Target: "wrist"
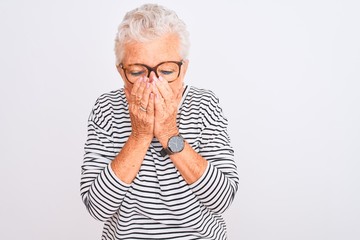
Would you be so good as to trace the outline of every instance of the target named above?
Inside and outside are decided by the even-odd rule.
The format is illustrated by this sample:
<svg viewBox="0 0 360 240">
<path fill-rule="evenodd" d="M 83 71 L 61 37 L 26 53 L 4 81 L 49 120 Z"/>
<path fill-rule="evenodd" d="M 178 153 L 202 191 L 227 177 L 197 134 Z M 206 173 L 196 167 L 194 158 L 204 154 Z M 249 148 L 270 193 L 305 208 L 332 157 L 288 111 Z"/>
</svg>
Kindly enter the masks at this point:
<svg viewBox="0 0 360 240">
<path fill-rule="evenodd" d="M 176 128 L 173 129 L 165 132 L 164 132 L 158 135 L 157 138 L 163 147 L 167 147 L 168 141 L 170 138 L 179 134 L 179 130 Z"/>
<path fill-rule="evenodd" d="M 183 137 L 179 134 L 173 136 L 168 139 L 167 146 L 162 149 L 160 153 L 161 156 L 172 155 L 178 153 L 179 153 L 183 150 L 185 146 L 185 142 Z"/>
<path fill-rule="evenodd" d="M 129 140 L 131 140 L 137 143 L 141 143 L 145 144 L 148 143 L 150 144 L 153 138 L 153 135 L 145 134 L 140 134 L 132 132 L 129 137 Z"/>
</svg>

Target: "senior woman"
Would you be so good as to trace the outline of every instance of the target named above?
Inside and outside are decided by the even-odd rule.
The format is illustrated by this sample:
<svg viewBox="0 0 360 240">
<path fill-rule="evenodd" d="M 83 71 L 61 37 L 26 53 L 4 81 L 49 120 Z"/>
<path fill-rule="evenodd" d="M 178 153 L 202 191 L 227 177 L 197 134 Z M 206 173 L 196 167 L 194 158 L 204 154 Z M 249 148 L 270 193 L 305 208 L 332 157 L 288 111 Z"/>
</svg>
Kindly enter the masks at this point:
<svg viewBox="0 0 360 240">
<path fill-rule="evenodd" d="M 115 42 L 116 66 L 124 82 L 124 88 L 101 95 L 96 101 L 88 121 L 88 137 L 86 143 L 81 179 L 81 195 L 86 208 L 93 217 L 104 222 L 102 239 L 226 239 L 226 227 L 222 214 L 230 205 L 238 189 L 238 175 L 233 152 L 227 131 L 227 121 L 219 104 L 218 98 L 211 91 L 185 85 L 184 80 L 188 64 L 187 56 L 189 47 L 188 33 L 185 25 L 174 12 L 156 4 L 145 4 L 127 13 L 119 27 Z"/>
</svg>

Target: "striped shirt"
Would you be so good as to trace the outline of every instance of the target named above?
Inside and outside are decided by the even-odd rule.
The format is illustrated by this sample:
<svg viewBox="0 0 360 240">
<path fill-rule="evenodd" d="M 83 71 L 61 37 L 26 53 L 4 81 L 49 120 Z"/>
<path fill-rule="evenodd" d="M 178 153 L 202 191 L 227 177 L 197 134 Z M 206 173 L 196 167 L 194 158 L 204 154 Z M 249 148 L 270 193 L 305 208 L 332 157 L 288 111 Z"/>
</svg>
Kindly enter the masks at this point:
<svg viewBox="0 0 360 240">
<path fill-rule="evenodd" d="M 177 116 L 177 122 L 180 133 L 193 149 L 208 161 L 207 167 L 200 179 L 189 185 L 185 181 L 168 156 L 162 157 L 160 153 L 162 146 L 155 137 L 151 143 L 138 173 L 130 185 L 117 178 L 110 165 L 111 161 L 115 158 L 126 142 L 131 132 L 131 125 L 126 97 L 123 89 L 116 90 L 102 95 L 98 98 L 93 108 L 88 121 L 88 136 L 85 145 L 85 152 L 82 167 L 80 189 L 82 199 L 88 211 L 94 218 L 104 222 L 102 239 L 226 239 L 226 225 L 221 215 L 231 204 L 237 191 L 239 179 L 234 158 L 234 153 L 227 131 L 227 121 L 219 105 L 219 101 L 212 91 L 186 86 Z"/>
</svg>

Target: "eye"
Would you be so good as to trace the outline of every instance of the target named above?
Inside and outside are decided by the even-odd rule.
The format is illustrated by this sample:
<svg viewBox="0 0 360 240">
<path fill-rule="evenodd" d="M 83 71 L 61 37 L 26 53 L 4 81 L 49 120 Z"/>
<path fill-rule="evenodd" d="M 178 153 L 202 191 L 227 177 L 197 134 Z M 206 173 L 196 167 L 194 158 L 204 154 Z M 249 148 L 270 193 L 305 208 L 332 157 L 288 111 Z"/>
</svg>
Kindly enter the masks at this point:
<svg viewBox="0 0 360 240">
<path fill-rule="evenodd" d="M 161 70 L 158 72 L 162 75 L 170 75 L 174 73 L 176 71 L 168 70 Z"/>
<path fill-rule="evenodd" d="M 171 79 L 172 81 L 173 76 L 176 76 L 179 72 L 179 67 L 176 63 L 172 62 L 164 62 L 157 68 L 157 72 L 160 76 L 161 75 L 169 80 L 169 76 Z"/>
<path fill-rule="evenodd" d="M 146 71 L 128 71 L 128 74 L 134 77 L 137 77 L 145 74 Z"/>
</svg>

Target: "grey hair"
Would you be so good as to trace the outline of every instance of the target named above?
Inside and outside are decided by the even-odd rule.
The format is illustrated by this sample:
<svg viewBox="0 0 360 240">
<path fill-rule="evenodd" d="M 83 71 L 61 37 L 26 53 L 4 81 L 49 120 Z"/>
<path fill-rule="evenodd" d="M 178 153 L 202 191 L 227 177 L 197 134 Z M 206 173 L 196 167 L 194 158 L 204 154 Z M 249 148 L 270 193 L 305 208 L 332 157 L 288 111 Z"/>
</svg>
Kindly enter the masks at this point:
<svg viewBox="0 0 360 240">
<path fill-rule="evenodd" d="M 184 22 L 179 18 L 175 12 L 157 4 L 145 4 L 131 11 L 127 12 L 118 28 L 118 31 L 115 38 L 115 49 L 116 65 L 120 64 L 124 56 L 124 44 L 131 42 L 147 42 L 168 34 L 173 33 L 179 37 L 180 43 L 180 54 L 183 59 L 186 59 L 188 55 L 190 46 L 189 35 Z"/>
</svg>

